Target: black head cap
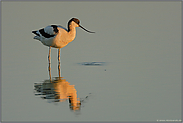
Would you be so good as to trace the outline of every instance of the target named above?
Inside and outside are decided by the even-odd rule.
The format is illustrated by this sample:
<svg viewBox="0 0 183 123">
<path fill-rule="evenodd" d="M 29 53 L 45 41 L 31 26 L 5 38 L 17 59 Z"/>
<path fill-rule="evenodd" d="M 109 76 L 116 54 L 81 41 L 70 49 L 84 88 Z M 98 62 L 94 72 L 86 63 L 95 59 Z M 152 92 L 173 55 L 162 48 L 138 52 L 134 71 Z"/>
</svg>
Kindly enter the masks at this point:
<svg viewBox="0 0 183 123">
<path fill-rule="evenodd" d="M 68 25 L 68 29 L 69 31 L 69 26 L 71 23 L 73 21 L 79 25 L 80 22 L 79 19 L 75 18 L 73 18 L 69 20 Z"/>
<path fill-rule="evenodd" d="M 73 21 L 79 25 L 80 21 L 78 19 L 74 18 L 73 18 L 69 20 L 68 24 L 69 26 L 72 21 Z"/>
<path fill-rule="evenodd" d="M 79 25 L 80 21 L 78 19 L 74 18 L 70 19 Z"/>
</svg>

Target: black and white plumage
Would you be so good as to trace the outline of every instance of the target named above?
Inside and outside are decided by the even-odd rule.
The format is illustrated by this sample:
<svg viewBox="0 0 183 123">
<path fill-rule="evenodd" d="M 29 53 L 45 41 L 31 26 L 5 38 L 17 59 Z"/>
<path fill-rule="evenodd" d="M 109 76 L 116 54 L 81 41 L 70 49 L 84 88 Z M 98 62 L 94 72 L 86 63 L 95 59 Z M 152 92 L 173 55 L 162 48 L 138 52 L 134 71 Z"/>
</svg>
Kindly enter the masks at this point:
<svg viewBox="0 0 183 123">
<path fill-rule="evenodd" d="M 59 25 L 51 25 L 44 28 L 40 29 L 36 31 L 32 31 L 32 33 L 36 35 L 34 38 L 35 39 L 40 41 L 45 45 L 49 47 L 49 54 L 48 59 L 49 57 L 49 65 L 50 63 L 50 57 L 51 47 L 57 48 L 59 49 L 59 53 L 57 54 L 60 54 L 60 48 L 62 48 L 64 47 L 69 43 L 73 41 L 76 35 L 76 27 L 80 27 L 86 31 L 90 33 L 94 33 L 96 32 L 92 32 L 87 30 L 79 24 L 81 22 L 78 19 L 74 18 L 73 18 L 69 20 L 68 25 L 68 29 L 65 28 Z M 58 56 L 58 59 L 60 59 L 60 56 Z"/>
<path fill-rule="evenodd" d="M 36 36 L 33 38 L 38 40 L 40 41 L 45 45 L 51 47 L 58 48 L 62 48 L 66 46 L 67 44 L 74 40 L 76 33 L 76 29 L 74 28 L 79 27 L 80 27 L 86 31 L 91 33 L 95 33 L 90 31 L 89 31 L 84 28 L 80 25 L 79 26 L 80 21 L 78 19 L 74 18 L 73 18 L 69 20 L 68 25 L 68 29 L 65 28 L 59 25 L 51 25 L 36 31 L 32 31 Z"/>
<path fill-rule="evenodd" d="M 61 39 L 61 35 L 63 38 L 64 33 L 66 38 L 67 34 L 66 36 L 67 33 L 65 33 L 69 31 L 65 28 L 61 26 L 57 25 L 51 25 L 49 26 L 48 26 L 39 30 L 35 31 L 32 31 L 32 34 L 33 32 L 36 36 L 33 38 L 36 39 L 42 42 L 44 45 L 49 46 L 56 48 L 61 48 L 65 46 L 67 45 L 62 46 L 64 45 L 61 44 L 65 44 L 64 41 L 58 39 Z M 56 41 L 55 42 L 55 38 L 58 40 Z M 67 39 L 66 41 L 69 43 Z M 59 34 L 58 37 L 57 35 L 58 34 Z M 57 42 L 57 46 L 56 44 Z M 57 38 L 56 37 L 57 36 L 57 37 Z"/>
<path fill-rule="evenodd" d="M 46 38 L 50 38 L 55 36 L 58 32 L 57 26 L 58 27 L 57 25 L 50 25 L 52 26 L 48 26 L 45 28 L 41 29 L 37 31 L 32 31 L 35 35 L 36 33 L 38 40 L 40 36 L 42 36 Z"/>
</svg>

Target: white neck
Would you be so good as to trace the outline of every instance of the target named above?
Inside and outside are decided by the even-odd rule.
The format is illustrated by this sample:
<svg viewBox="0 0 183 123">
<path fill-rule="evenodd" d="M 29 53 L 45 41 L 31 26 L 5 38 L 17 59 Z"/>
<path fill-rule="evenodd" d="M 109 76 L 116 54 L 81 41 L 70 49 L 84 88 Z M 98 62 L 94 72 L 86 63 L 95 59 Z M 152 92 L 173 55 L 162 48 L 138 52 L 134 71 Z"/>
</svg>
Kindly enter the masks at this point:
<svg viewBox="0 0 183 123">
<path fill-rule="evenodd" d="M 69 32 L 68 32 L 70 39 L 69 37 L 70 41 L 69 42 L 73 41 L 76 35 L 76 27 L 78 27 L 78 25 L 74 22 L 72 22 L 69 26 Z"/>
</svg>

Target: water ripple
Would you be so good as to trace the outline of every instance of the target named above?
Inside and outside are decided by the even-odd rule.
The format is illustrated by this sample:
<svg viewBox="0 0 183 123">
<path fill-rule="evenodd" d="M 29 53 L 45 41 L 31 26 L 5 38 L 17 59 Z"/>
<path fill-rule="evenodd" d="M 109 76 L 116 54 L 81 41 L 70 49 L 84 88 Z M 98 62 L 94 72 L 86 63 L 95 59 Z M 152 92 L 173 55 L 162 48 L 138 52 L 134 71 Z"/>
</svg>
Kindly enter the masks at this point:
<svg viewBox="0 0 183 123">
<path fill-rule="evenodd" d="M 101 66 L 105 65 L 105 62 L 82 62 L 77 64 L 80 64 L 78 65 L 91 66 Z"/>
</svg>

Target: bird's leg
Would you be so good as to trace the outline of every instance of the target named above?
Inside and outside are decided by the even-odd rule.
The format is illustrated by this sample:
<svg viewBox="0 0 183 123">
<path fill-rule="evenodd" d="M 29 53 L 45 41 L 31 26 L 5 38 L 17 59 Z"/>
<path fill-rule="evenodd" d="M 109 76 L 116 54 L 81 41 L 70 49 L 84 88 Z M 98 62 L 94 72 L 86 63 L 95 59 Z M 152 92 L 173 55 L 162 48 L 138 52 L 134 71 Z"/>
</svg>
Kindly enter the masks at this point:
<svg viewBox="0 0 183 123">
<path fill-rule="evenodd" d="M 58 50 L 58 66 L 59 78 L 61 77 L 60 68 L 60 47 Z"/>
<path fill-rule="evenodd" d="M 50 46 L 49 49 L 48 60 L 49 64 L 48 69 L 49 71 L 50 81 L 51 83 L 51 65 L 50 58 L 51 60 L 50 56 L 51 48 Z"/>
</svg>

